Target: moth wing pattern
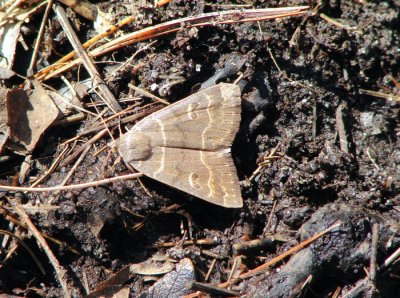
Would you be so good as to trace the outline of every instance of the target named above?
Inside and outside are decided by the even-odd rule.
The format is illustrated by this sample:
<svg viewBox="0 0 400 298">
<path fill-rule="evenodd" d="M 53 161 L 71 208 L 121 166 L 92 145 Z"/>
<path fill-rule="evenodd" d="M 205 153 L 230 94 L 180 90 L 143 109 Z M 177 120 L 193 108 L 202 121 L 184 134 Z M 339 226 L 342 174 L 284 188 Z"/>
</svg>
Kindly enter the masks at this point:
<svg viewBox="0 0 400 298">
<path fill-rule="evenodd" d="M 132 129 L 132 133 L 137 132 L 144 132 L 152 141 L 152 146 L 159 146 L 213 151 L 230 147 L 239 128 L 241 117 L 241 102 L 240 89 L 237 85 L 221 83 L 194 94 L 150 115 L 137 123 Z"/>
<path fill-rule="evenodd" d="M 150 115 L 139 122 L 116 142 L 120 154 L 126 163 L 147 176 L 212 203 L 226 207 L 237 208 L 243 206 L 237 173 L 230 152 L 230 148 L 240 125 L 241 115 L 241 102 L 240 89 L 237 85 L 221 83 L 194 94 Z M 143 158 L 132 158 L 136 156 L 143 156 Z M 144 139 L 149 144 L 145 146 Z M 141 148 L 148 146 L 148 150 Z"/>
<path fill-rule="evenodd" d="M 163 147 L 155 147 L 150 158 L 144 161 L 131 161 L 130 165 L 147 176 L 214 204 L 230 208 L 238 208 L 243 206 L 241 195 L 236 169 L 229 150 L 221 150 L 217 152 L 186 149 Z"/>
</svg>

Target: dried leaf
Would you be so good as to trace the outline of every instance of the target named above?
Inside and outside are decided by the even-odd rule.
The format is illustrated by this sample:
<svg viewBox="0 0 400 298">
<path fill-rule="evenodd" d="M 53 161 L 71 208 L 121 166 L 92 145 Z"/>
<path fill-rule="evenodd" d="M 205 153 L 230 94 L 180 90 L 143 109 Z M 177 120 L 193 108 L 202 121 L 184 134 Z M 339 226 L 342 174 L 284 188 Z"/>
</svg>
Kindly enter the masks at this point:
<svg viewBox="0 0 400 298">
<path fill-rule="evenodd" d="M 20 28 L 23 22 L 21 21 L 14 23 L 8 23 L 3 25 L 0 29 L 0 38 L 2 41 L 0 44 L 0 65 L 11 69 L 13 65 L 14 61 L 15 52 L 18 39 L 20 32 Z"/>
<path fill-rule="evenodd" d="M 14 76 L 15 74 L 15 72 L 10 69 L 4 67 L 0 65 L 0 79 L 4 80 L 7 79 L 8 79 Z"/>
<path fill-rule="evenodd" d="M 134 264 L 130 266 L 130 271 L 132 274 L 147 275 L 161 275 L 165 274 L 169 272 L 175 268 L 175 264 L 168 262 L 164 262 L 160 264 L 154 263 L 144 263 Z"/>
<path fill-rule="evenodd" d="M 99 284 L 96 289 L 87 296 L 87 298 L 102 297 L 111 297 L 114 295 L 119 295 L 117 294 L 123 290 L 122 288 L 121 290 L 122 285 L 130 278 L 130 266 L 126 266 L 113 275 L 112 277 L 105 281 Z M 119 297 L 121 296 L 117 296 L 115 297 Z"/>
<path fill-rule="evenodd" d="M 35 88 L 30 95 L 25 91 L 18 88 L 14 88 L 8 92 L 6 96 L 7 118 L 8 133 L 11 142 L 6 143 L 8 148 L 22 154 L 27 154 L 32 152 L 35 148 L 37 143 L 44 132 L 53 122 L 58 116 L 59 112 L 52 100 L 48 95 L 46 91 L 39 83 L 34 81 L 33 83 Z"/>
<path fill-rule="evenodd" d="M 185 286 L 186 282 L 195 280 L 194 268 L 192 263 L 190 259 L 186 258 L 179 262 L 176 267 L 176 270 L 170 272 L 160 279 L 154 285 L 149 288 L 147 297 L 157 298 L 165 297 L 174 298 L 183 297 L 191 292 Z"/>
<path fill-rule="evenodd" d="M 36 5 L 31 7 L 23 8 L 17 6 L 11 11 L 7 11 L 7 13 L 1 12 L 0 13 L 0 66 L 10 69 L 12 69 L 14 62 L 16 48 L 20 32 L 21 27 L 24 22 L 28 22 L 31 16 L 36 13 L 42 10 L 42 8 L 48 3 L 44 2 L 36 3 Z"/>
<path fill-rule="evenodd" d="M 1 155 L 3 148 L 4 145 L 8 137 L 8 131 L 6 123 L 7 121 L 6 105 L 5 100 L 6 94 L 8 90 L 5 88 L 1 87 L 0 90 L 0 155 Z"/>
<path fill-rule="evenodd" d="M 123 288 L 113 295 L 110 297 L 117 298 L 129 298 L 130 290 L 128 287 L 124 287 L 126 288 Z"/>
</svg>

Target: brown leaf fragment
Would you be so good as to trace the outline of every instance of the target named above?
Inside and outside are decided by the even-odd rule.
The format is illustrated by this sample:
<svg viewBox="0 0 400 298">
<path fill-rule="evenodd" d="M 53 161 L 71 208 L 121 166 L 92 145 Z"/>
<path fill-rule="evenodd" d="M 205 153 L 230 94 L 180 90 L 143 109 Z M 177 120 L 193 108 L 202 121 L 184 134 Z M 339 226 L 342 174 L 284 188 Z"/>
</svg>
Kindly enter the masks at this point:
<svg viewBox="0 0 400 298">
<path fill-rule="evenodd" d="M 8 128 L 8 132 L 10 140 L 7 144 L 8 148 L 20 154 L 27 154 L 32 152 L 35 148 L 41 136 L 57 117 L 59 112 L 56 106 L 48 95 L 45 89 L 37 82 L 33 80 L 34 90 L 30 92 L 16 88 L 11 89 L 6 96 L 7 124 Z"/>
<path fill-rule="evenodd" d="M 85 81 L 77 82 L 72 84 L 72 88 L 69 86 L 65 86 L 58 90 L 57 93 L 50 91 L 49 94 L 63 115 L 69 114 L 73 111 L 79 108 L 83 109 L 83 106 L 81 102 L 82 98 L 89 94 L 89 91 L 91 87 L 92 80 L 83 80 Z"/>
<path fill-rule="evenodd" d="M 1 89 L 0 87 L 0 155 L 1 155 L 3 148 L 4 145 L 8 137 L 8 132 L 6 123 L 7 121 L 6 105 L 5 100 L 7 89 L 2 87 Z"/>
<path fill-rule="evenodd" d="M 106 212 L 110 210 L 105 210 L 105 212 L 98 213 L 92 214 L 89 217 L 88 223 L 90 230 L 96 238 L 99 238 L 101 232 L 105 225 L 107 221 L 111 220 L 112 216 L 113 216 L 111 212 Z"/>
<path fill-rule="evenodd" d="M 159 275 L 164 274 L 169 272 L 175 268 L 175 266 L 172 261 L 167 257 L 161 259 L 166 261 L 160 265 L 155 264 L 156 259 L 160 262 L 161 257 L 157 256 L 153 256 L 150 260 L 140 263 L 127 266 L 117 272 L 108 279 L 98 285 L 96 289 L 87 296 L 89 298 L 104 296 L 105 297 L 115 297 L 112 295 L 119 295 L 125 293 L 123 290 L 123 286 L 133 274 L 150 275 Z"/>
<path fill-rule="evenodd" d="M 97 288 L 88 295 L 87 298 L 102 297 L 113 297 L 113 295 L 117 295 L 122 289 L 122 285 L 127 282 L 127 281 L 130 277 L 130 266 L 126 266 L 120 270 L 108 279 L 97 286 Z"/>
<path fill-rule="evenodd" d="M 168 273 L 164 277 L 157 281 L 154 285 L 149 288 L 147 297 L 151 298 L 162 297 L 175 298 L 182 297 L 192 292 L 185 287 L 186 282 L 189 282 L 195 280 L 194 266 L 189 258 L 185 258 L 180 261 L 177 265 L 175 270 Z"/>
<path fill-rule="evenodd" d="M 130 293 L 130 289 L 128 287 L 124 287 L 126 288 L 123 288 L 113 295 L 112 298 L 129 298 Z"/>
<path fill-rule="evenodd" d="M 167 273 L 171 271 L 175 268 L 175 264 L 168 262 L 163 262 L 162 264 L 158 264 L 153 262 L 151 263 L 147 263 L 143 262 L 143 263 L 136 264 L 132 264 L 130 267 L 130 271 L 132 274 L 147 275 L 162 275 Z"/>
<path fill-rule="evenodd" d="M 10 78 L 14 76 L 15 74 L 15 72 L 10 69 L 4 67 L 0 65 L 0 78 L 1 80 L 5 80 Z"/>
<path fill-rule="evenodd" d="M 13 5 L 13 9 L 6 12 L 0 11 L 0 22 L 1 20 L 0 29 L 0 65 L 7 68 L 12 69 L 15 61 L 16 55 L 16 50 L 18 41 L 21 35 L 21 26 L 25 23 L 29 23 L 31 17 L 35 14 L 41 11 L 47 3 L 46 1 L 29 1 L 33 3 L 23 3 L 27 5 Z M 28 1 L 7 1 L 14 4 L 13 2 L 20 2 L 20 4 Z M 4 5 L 4 1 L 0 1 L 0 6 Z"/>
</svg>

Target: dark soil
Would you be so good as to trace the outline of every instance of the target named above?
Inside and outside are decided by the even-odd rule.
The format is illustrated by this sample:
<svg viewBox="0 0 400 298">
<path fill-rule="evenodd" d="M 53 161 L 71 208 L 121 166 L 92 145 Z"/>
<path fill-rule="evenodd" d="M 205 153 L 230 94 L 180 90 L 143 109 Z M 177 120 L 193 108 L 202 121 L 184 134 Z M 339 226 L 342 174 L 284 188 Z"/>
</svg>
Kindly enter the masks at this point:
<svg viewBox="0 0 400 298">
<path fill-rule="evenodd" d="M 50 247 L 63 267 L 67 270 L 69 286 L 77 296 L 84 296 L 86 284 L 91 292 L 100 284 L 126 265 L 142 262 L 159 253 L 179 261 L 187 257 L 192 260 L 197 281 L 203 282 L 215 255 L 217 260 L 208 282 L 218 284 L 227 281 L 235 256 L 231 245 L 254 239 L 265 238 L 272 234 L 287 239 L 272 247 L 244 252 L 240 269 L 244 272 L 257 267 L 340 220 L 341 226 L 277 266 L 236 284 L 232 289 L 250 297 L 330 297 L 340 287 L 340 295 L 348 294 L 352 297 L 396 297 L 400 296 L 399 261 L 384 268 L 383 263 L 399 246 L 400 192 L 399 103 L 367 95 L 362 90 L 380 91 L 395 96 L 399 94 L 400 66 L 400 1 L 335 1 L 323 1 L 319 10 L 305 17 L 192 29 L 183 28 L 180 32 L 164 37 L 135 57 L 129 67 L 109 84 L 117 99 L 129 94 L 127 85 L 130 81 L 172 102 L 196 92 L 203 83 L 210 85 L 220 82 L 233 82 L 241 72 L 244 76 L 239 83 L 242 90 L 243 107 L 241 127 L 233 146 L 233 156 L 241 183 L 244 207 L 240 209 L 226 209 L 207 203 L 148 178 L 142 178 L 143 187 L 136 179 L 84 190 L 57 193 L 21 194 L 15 197 L 23 202 L 41 206 L 53 197 L 54 210 L 32 213 L 31 218 L 40 231 L 62 241 L 62 247 L 50 242 Z M 45 255 L 33 239 L 26 242 L 45 266 L 47 273 L 42 275 L 22 246 L 0 269 L 0 291 L 7 294 L 50 297 L 62 295 L 57 279 Z M 144 18 L 132 26 L 131 31 L 185 16 L 224 9 L 201 1 L 175 1 L 162 8 L 139 7 L 126 1 L 105 1 L 100 8 L 111 13 L 118 19 L 140 12 Z M 106 150 L 96 157 L 92 155 L 109 142 L 109 137 L 104 137 L 91 150 L 68 184 L 92 181 L 130 172 L 122 163 L 113 164 L 117 156 Z M 61 143 L 90 125 L 90 119 L 77 125 L 51 129 L 35 152 L 31 176 L 42 175 L 62 150 Z M 147 291 L 155 283 L 139 275 L 135 275 L 126 282 L 133 296 L 165 297 L 164 292 Z M 378 268 L 375 280 L 368 280 L 372 246 L 372 226 L 378 224 L 377 260 Z M 150 42 L 139 42 L 101 59 L 124 61 Z M 307 5 L 307 1 L 255 1 L 255 8 Z M 57 170 L 43 186 L 59 185 L 72 165 Z M 182 247 L 178 242 L 187 239 L 213 239 L 220 243 L 209 246 L 191 245 Z M 11 167 L 21 163 L 17 157 L 12 164 L 4 165 L 1 179 L 8 182 L 19 170 Z M 275 147 L 277 157 L 251 177 L 258 165 Z M 81 24 L 81 39 L 86 40 L 92 24 L 77 16 Z M 60 53 L 68 53 L 68 41 L 57 39 L 52 46 Z M 113 70 L 114 64 L 98 64 L 105 77 Z M 346 28 L 326 21 L 321 14 L 334 18 Z M 78 80 L 78 73 L 76 68 L 67 74 L 71 81 Z M 7 229 L 9 222 L 2 217 L 0 229 Z M 345 135 L 343 140 L 337 130 L 342 122 Z M 177 242 L 172 249 L 161 245 L 166 242 Z M 48 84 L 58 88 L 60 81 L 52 80 Z M 69 252 L 68 246 L 74 247 L 80 254 Z M 54 54 L 49 61 L 58 59 Z M 81 70 L 80 79 L 86 75 Z"/>
</svg>

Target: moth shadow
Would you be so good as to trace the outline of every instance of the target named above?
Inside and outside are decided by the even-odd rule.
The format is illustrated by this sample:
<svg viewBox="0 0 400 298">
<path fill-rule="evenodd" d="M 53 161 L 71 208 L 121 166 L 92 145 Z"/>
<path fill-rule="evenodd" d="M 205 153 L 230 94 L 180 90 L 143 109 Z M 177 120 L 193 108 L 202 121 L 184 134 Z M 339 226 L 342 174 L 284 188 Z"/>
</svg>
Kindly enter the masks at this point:
<svg viewBox="0 0 400 298">
<path fill-rule="evenodd" d="M 268 73 L 264 71 L 256 71 L 252 81 L 247 81 L 243 80 L 241 88 L 242 94 L 242 111 L 240 128 L 232 145 L 232 154 L 238 173 L 240 180 L 244 180 L 245 178 L 250 176 L 257 167 L 257 160 L 259 157 L 259 153 L 263 151 L 262 145 L 260 148 L 260 141 L 271 136 L 275 136 L 279 134 L 275 126 L 275 122 L 279 119 L 279 114 L 276 109 L 276 104 L 277 96 L 274 91 L 275 89 L 270 82 Z"/>
</svg>

